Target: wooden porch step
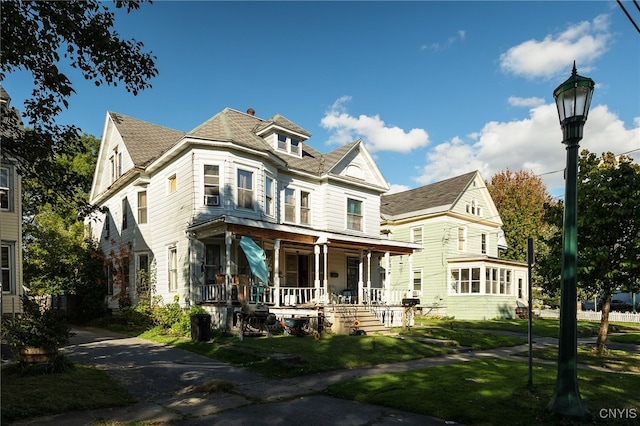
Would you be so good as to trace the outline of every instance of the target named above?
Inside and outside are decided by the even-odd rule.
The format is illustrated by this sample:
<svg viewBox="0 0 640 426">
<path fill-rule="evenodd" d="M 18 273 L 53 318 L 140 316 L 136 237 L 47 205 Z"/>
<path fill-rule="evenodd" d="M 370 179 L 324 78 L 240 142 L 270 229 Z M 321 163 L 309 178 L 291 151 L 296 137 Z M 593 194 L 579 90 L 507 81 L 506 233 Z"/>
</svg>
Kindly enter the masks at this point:
<svg viewBox="0 0 640 426">
<path fill-rule="evenodd" d="M 364 307 L 352 305 L 334 305 L 330 311 L 333 315 L 334 321 L 338 325 L 337 329 L 349 334 L 355 330 L 353 324 L 356 319 L 359 321 L 359 325 L 356 329 L 364 331 L 368 335 L 389 335 L 393 334 L 390 327 L 385 327 L 374 315 Z M 334 324 L 334 329 L 336 328 Z"/>
</svg>

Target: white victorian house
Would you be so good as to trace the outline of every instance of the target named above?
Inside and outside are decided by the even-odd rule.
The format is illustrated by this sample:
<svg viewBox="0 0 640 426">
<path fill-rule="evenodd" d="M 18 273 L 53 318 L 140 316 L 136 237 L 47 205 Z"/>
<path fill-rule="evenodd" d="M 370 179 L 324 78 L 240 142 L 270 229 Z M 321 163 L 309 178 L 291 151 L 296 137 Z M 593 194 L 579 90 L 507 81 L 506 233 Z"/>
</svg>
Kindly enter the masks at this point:
<svg viewBox="0 0 640 426">
<path fill-rule="evenodd" d="M 214 325 L 228 327 L 239 300 L 266 303 L 277 316 L 315 315 L 319 309 L 348 305 L 354 306 L 397 305 L 406 296 L 410 277 L 407 272 L 405 288 L 394 291 L 387 285 L 390 260 L 393 256 L 410 254 L 420 245 L 380 238 L 380 197 L 389 187 L 362 141 L 358 140 L 323 155 L 308 144 L 309 132 L 279 114 L 267 119 L 258 118 L 251 108 L 245 113 L 227 108 L 188 132 L 178 131 L 112 112 L 107 113 L 90 200 L 104 211 L 87 222 L 105 254 L 111 306 L 115 308 L 121 300 L 136 302 L 147 276 L 152 276 L 153 292 L 167 302 L 177 300 L 185 307 L 201 305 L 211 313 Z M 268 288 L 263 290 L 250 258 L 239 243 L 250 239 L 261 248 L 266 258 Z M 326 309 L 327 318 L 335 309 Z"/>
</svg>

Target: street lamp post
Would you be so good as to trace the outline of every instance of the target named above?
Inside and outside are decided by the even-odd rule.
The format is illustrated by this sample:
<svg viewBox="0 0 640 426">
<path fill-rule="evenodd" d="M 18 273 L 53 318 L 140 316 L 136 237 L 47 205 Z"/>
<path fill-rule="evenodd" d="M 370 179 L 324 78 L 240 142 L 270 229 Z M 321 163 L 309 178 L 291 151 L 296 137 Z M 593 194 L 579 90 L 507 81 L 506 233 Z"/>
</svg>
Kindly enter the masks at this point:
<svg viewBox="0 0 640 426">
<path fill-rule="evenodd" d="M 579 141 L 583 138 L 583 128 L 586 121 L 595 83 L 592 79 L 579 76 L 574 62 L 572 75 L 553 92 L 563 133 L 563 142 L 567 151 L 565 177 L 565 199 L 563 233 L 563 252 L 560 317 L 560 330 L 558 346 L 558 369 L 555 389 L 548 407 L 550 411 L 567 416 L 583 418 L 590 417 L 589 412 L 583 407 L 578 388 L 577 377 L 577 220 L 577 182 Z"/>
</svg>

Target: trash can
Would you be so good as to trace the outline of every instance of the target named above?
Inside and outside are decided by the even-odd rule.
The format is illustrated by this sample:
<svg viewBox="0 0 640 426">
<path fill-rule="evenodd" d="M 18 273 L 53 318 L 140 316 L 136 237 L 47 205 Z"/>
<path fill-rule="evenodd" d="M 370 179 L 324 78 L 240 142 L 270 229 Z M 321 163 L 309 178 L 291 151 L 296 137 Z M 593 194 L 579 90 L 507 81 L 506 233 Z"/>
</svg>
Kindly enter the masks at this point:
<svg viewBox="0 0 640 426">
<path fill-rule="evenodd" d="M 190 316 L 191 322 L 191 339 L 194 341 L 209 341 L 211 338 L 211 315 L 207 314 L 193 314 Z"/>
</svg>

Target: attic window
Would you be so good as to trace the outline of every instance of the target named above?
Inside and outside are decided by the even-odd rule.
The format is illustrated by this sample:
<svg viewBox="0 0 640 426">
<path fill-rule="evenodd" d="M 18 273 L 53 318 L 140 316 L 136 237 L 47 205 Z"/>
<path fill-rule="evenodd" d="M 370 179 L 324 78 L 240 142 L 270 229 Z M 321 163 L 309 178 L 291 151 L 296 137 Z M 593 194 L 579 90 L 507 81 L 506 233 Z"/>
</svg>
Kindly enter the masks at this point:
<svg viewBox="0 0 640 426">
<path fill-rule="evenodd" d="M 482 217 L 482 207 L 480 206 L 479 205 L 475 199 L 473 199 L 470 203 L 466 203 L 466 213 L 470 214 L 475 216 Z"/>
<path fill-rule="evenodd" d="M 300 157 L 301 153 L 302 144 L 300 140 L 295 138 L 290 137 L 284 134 L 277 134 L 277 151 L 283 152 Z"/>
</svg>

